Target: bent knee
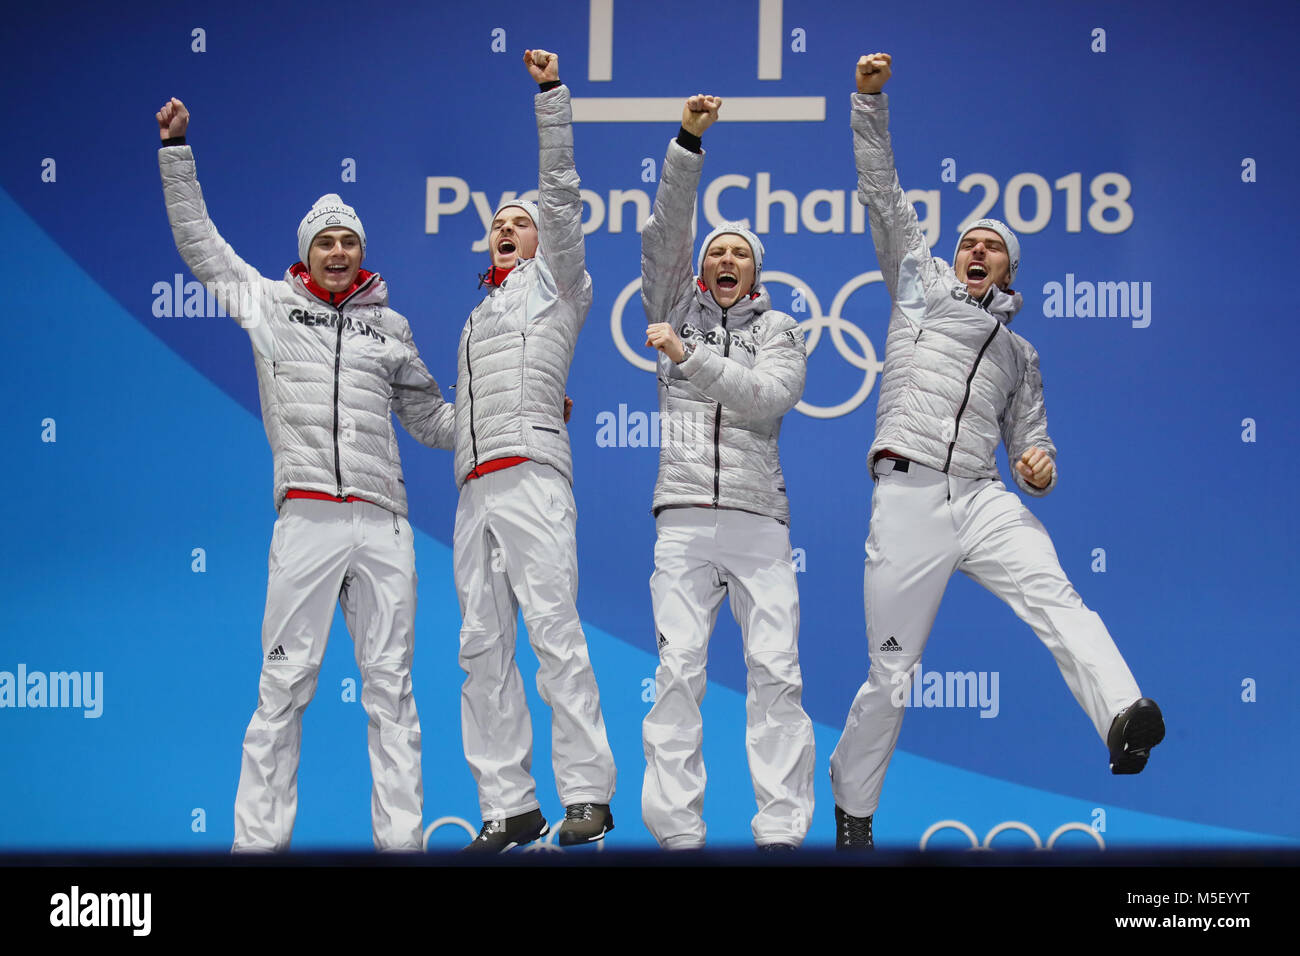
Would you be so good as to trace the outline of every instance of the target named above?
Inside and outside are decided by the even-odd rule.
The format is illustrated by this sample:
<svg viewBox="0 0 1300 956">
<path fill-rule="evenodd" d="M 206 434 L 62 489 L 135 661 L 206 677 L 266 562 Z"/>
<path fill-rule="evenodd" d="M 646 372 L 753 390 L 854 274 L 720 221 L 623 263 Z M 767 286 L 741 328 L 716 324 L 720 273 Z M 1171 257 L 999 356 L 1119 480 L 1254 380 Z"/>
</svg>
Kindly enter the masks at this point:
<svg viewBox="0 0 1300 956">
<path fill-rule="evenodd" d="M 761 651 L 746 655 L 746 664 L 748 668 L 750 680 L 758 686 L 782 685 L 795 688 L 802 688 L 801 673 L 797 651 Z"/>
<path fill-rule="evenodd" d="M 269 718 L 279 717 L 291 712 L 304 710 L 314 695 L 319 674 L 319 667 L 278 664 L 264 664 L 259 684 L 259 711 Z"/>
</svg>

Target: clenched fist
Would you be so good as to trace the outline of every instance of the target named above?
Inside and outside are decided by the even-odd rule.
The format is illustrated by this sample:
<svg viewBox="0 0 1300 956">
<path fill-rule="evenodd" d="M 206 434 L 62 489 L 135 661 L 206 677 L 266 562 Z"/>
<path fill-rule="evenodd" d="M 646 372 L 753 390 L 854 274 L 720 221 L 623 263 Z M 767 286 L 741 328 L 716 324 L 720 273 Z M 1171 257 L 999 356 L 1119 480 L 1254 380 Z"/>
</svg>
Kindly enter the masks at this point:
<svg viewBox="0 0 1300 956">
<path fill-rule="evenodd" d="M 533 79 L 539 84 L 559 80 L 558 71 L 558 55 L 539 49 L 537 50 L 526 50 L 523 55 L 526 66 Z"/>
<path fill-rule="evenodd" d="M 1032 448 L 1022 454 L 1020 461 L 1016 463 L 1016 469 L 1027 482 L 1037 488 L 1041 489 L 1046 487 L 1050 484 L 1054 470 L 1054 463 L 1046 452 L 1038 448 Z"/>
<path fill-rule="evenodd" d="M 885 83 L 890 77 L 892 73 L 891 67 L 892 61 L 891 55 L 886 53 L 873 53 L 859 58 L 856 70 L 857 92 L 871 94 L 879 93 Z"/>
<path fill-rule="evenodd" d="M 718 111 L 723 98 L 702 94 L 698 94 L 687 99 L 684 106 L 681 125 L 688 132 L 698 137 L 718 119 Z"/>
<path fill-rule="evenodd" d="M 183 102 L 173 96 L 156 114 L 160 130 L 160 139 L 164 141 L 168 139 L 184 136 L 188 125 L 189 114 Z"/>
<path fill-rule="evenodd" d="M 656 323 L 648 326 L 646 331 L 647 337 L 646 345 L 657 349 L 662 352 L 675 363 L 681 363 L 686 356 L 684 344 L 670 323 Z"/>
</svg>

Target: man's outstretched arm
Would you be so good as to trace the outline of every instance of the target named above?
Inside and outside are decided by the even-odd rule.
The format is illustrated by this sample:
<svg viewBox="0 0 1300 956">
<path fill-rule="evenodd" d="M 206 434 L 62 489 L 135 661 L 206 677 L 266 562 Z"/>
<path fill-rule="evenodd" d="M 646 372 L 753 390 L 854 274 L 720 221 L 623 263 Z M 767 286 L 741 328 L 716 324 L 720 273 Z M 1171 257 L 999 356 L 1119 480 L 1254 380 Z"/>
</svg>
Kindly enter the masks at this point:
<svg viewBox="0 0 1300 956">
<path fill-rule="evenodd" d="M 717 120 L 722 98 L 706 95 L 689 97 L 684 104 L 680 130 L 676 139 L 670 142 L 661 172 L 652 213 L 642 229 L 642 302 L 649 322 L 679 324 L 679 305 L 693 296 L 692 235 L 696 197 L 703 163 L 702 134 Z"/>
<path fill-rule="evenodd" d="M 190 114 L 179 99 L 171 98 L 156 114 L 162 146 L 159 157 L 166 209 L 177 249 L 195 277 L 211 288 L 227 314 L 238 321 L 257 339 L 256 329 L 261 327 L 261 305 L 270 282 L 238 256 L 217 231 L 209 216 L 196 175 L 192 149 L 184 143 Z"/>
<path fill-rule="evenodd" d="M 570 90 L 559 81 L 557 54 L 542 50 L 526 50 L 523 58 L 530 74 L 543 89 L 535 98 L 539 143 L 539 176 L 538 205 L 540 213 L 538 255 L 547 265 L 561 294 L 575 294 L 588 281 L 585 270 L 585 250 L 582 229 L 582 204 L 579 179 L 574 158 Z"/>
<path fill-rule="evenodd" d="M 918 321 L 924 306 L 913 300 L 923 292 L 920 284 L 901 280 L 911 277 L 931 281 L 935 278 L 928 248 L 914 208 L 907 199 L 898 179 L 889 131 L 889 102 L 882 88 L 892 74 L 892 57 L 884 52 L 859 57 L 855 73 L 857 92 L 852 97 L 851 125 L 853 130 L 855 163 L 858 175 L 858 198 L 868 208 L 871 232 L 882 274 L 891 297 L 911 320 Z M 908 304 L 922 307 L 909 310 Z"/>
</svg>

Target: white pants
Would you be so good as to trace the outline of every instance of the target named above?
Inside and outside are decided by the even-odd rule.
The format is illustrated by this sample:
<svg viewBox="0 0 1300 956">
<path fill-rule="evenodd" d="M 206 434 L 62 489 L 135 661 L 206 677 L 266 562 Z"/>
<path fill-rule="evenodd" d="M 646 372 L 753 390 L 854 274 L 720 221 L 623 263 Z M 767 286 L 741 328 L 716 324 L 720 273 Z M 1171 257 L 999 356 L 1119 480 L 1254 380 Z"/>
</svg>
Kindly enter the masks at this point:
<svg viewBox="0 0 1300 956">
<path fill-rule="evenodd" d="M 864 579 L 867 633 L 871 662 L 868 677 L 853 701 L 842 736 L 830 760 L 833 791 L 837 804 L 852 816 L 873 815 L 878 805 L 884 776 L 898 738 L 904 711 L 896 702 L 909 685 L 903 678 L 919 662 L 949 578 L 958 569 L 1005 601 L 1050 650 L 1067 684 L 1104 741 L 1115 714 L 1141 696 L 1135 680 L 1100 618 L 1084 605 L 1066 577 L 1046 529 L 999 480 L 957 478 L 910 461 L 907 472 L 895 471 L 892 459 L 877 461 Z"/>
<path fill-rule="evenodd" d="M 530 461 L 465 482 L 461 490 L 454 530 L 454 569 L 463 622 L 460 638 L 460 665 L 467 676 L 462 688 L 461 709 L 464 751 L 476 781 L 483 820 L 502 819 L 540 807 L 531 774 L 532 730 L 522 679 L 515 660 L 516 618 L 521 606 L 529 638 L 539 662 L 537 684 L 541 697 L 552 709 L 552 759 L 559 798 L 565 807 L 586 802 L 608 804 L 614 791 L 616 772 L 601 712 L 598 691 L 577 609 L 576 509 L 569 483 L 552 467 Z"/>
<path fill-rule="evenodd" d="M 707 829 L 702 817 L 706 775 L 702 754 L 702 718 L 699 705 L 706 691 L 707 645 L 723 598 L 729 594 L 731 610 L 741 628 L 748 675 L 746 700 L 748 760 L 758 809 L 750 824 L 756 843 L 803 843 L 813 810 L 815 747 L 812 724 L 801 705 L 802 682 L 798 659 L 799 604 L 787 527 L 774 519 L 734 510 L 691 507 L 664 509 L 657 518 L 655 569 L 649 582 L 659 647 L 655 702 L 643 723 L 643 743 L 647 764 L 642 796 L 643 820 L 665 849 L 703 846 Z"/>
<path fill-rule="evenodd" d="M 342 606 L 362 680 L 361 702 L 369 718 L 368 743 L 373 785 L 371 806 L 374 844 L 380 850 L 419 850 L 422 846 L 421 737 L 411 678 L 416 579 L 411 528 L 406 520 L 372 503 L 286 499 L 275 525 L 270 552 L 267 600 L 262 633 L 263 658 L 258 707 L 246 731 L 235 810 L 235 850 L 282 850 L 289 846 L 296 814 L 302 714 L 314 695 L 336 602 Z"/>
</svg>

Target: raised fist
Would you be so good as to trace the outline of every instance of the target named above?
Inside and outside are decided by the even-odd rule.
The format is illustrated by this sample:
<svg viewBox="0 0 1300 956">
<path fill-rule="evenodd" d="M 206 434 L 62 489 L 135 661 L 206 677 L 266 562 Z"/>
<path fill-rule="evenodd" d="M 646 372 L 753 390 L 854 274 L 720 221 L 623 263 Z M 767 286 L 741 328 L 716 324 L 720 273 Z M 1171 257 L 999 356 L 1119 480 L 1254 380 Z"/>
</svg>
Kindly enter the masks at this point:
<svg viewBox="0 0 1300 956">
<path fill-rule="evenodd" d="M 558 69 L 558 55 L 539 49 L 537 50 L 526 50 L 523 55 L 526 66 L 533 79 L 539 84 L 559 80 Z"/>
<path fill-rule="evenodd" d="M 188 125 L 189 114 L 183 103 L 178 99 L 173 97 L 156 114 L 160 132 L 160 139 L 164 141 L 168 139 L 184 136 Z"/>
<path fill-rule="evenodd" d="M 681 125 L 691 134 L 699 136 L 718 119 L 719 108 L 722 102 L 722 98 L 703 94 L 698 94 L 687 99 L 684 106 Z"/>
<path fill-rule="evenodd" d="M 884 53 L 873 53 L 859 58 L 856 70 L 856 81 L 858 93 L 879 93 L 886 81 L 890 78 L 892 58 L 890 54 Z"/>
</svg>

